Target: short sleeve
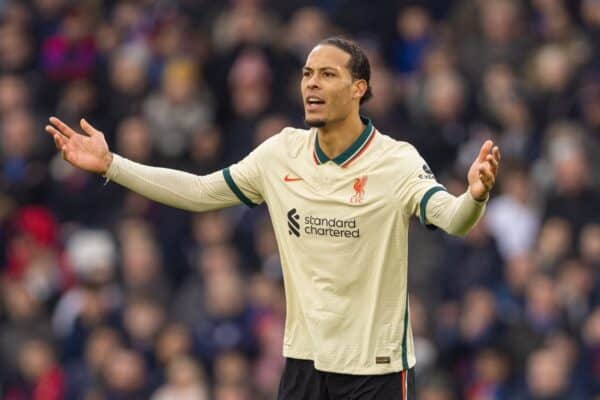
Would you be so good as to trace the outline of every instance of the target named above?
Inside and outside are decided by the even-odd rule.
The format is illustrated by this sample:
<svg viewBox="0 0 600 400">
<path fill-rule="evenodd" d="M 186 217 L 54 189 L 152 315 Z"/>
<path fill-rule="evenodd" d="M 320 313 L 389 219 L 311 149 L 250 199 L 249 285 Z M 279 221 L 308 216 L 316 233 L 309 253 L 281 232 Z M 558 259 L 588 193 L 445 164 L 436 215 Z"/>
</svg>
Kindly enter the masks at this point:
<svg viewBox="0 0 600 400">
<path fill-rule="evenodd" d="M 438 192 L 447 190 L 436 179 L 434 174 L 426 162 L 417 151 L 412 146 L 403 164 L 403 168 L 408 172 L 402 181 L 401 196 L 401 202 L 407 215 L 416 215 L 422 224 L 428 225 L 427 215 L 426 214 L 427 204 L 431 197 Z"/>
</svg>

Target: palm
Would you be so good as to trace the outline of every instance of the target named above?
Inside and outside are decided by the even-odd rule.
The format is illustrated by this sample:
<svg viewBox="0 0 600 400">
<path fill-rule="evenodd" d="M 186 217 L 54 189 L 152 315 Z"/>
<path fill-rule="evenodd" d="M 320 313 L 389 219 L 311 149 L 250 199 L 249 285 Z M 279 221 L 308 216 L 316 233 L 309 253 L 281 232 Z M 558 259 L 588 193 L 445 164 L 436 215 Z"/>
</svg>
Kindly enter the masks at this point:
<svg viewBox="0 0 600 400">
<path fill-rule="evenodd" d="M 94 128 L 83 119 L 81 123 L 81 126 L 87 136 L 79 134 L 63 122 L 56 118 L 52 117 L 49 121 L 54 125 L 48 125 L 45 130 L 53 136 L 57 148 L 62 154 L 64 159 L 73 165 L 87 171 L 102 174 L 106 172 L 110 158 L 110 153 L 106 142 L 102 133 Z"/>
<path fill-rule="evenodd" d="M 96 136 L 94 137 L 86 137 L 82 135 L 76 135 L 71 138 L 67 144 L 66 155 L 68 155 L 67 160 L 74 165 L 85 170 L 93 172 L 100 172 L 102 168 L 103 155 L 109 150 L 103 137 Z"/>
<path fill-rule="evenodd" d="M 500 152 L 497 146 L 493 146 L 493 142 L 488 140 L 482 146 L 479 154 L 471 166 L 468 172 L 467 177 L 469 185 L 469 189 L 473 198 L 477 200 L 484 200 L 493 187 L 494 186 L 500 160 Z"/>
<path fill-rule="evenodd" d="M 467 178 L 469 183 L 470 188 L 474 191 L 478 193 L 482 192 L 486 190 L 486 188 L 483 183 L 479 177 L 479 171 L 481 167 L 482 169 L 483 163 L 479 162 L 480 161 L 475 160 L 471 166 L 468 172 Z"/>
</svg>

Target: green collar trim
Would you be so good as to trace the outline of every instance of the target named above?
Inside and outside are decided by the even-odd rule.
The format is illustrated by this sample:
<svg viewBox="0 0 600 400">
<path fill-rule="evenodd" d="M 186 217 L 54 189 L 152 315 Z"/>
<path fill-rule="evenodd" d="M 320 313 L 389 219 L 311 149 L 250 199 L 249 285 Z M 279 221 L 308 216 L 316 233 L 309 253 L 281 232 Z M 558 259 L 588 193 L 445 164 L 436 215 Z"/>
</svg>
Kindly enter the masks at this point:
<svg viewBox="0 0 600 400">
<path fill-rule="evenodd" d="M 315 134 L 314 155 L 315 160 L 319 165 L 331 160 L 338 165 L 343 167 L 351 161 L 357 155 L 363 150 L 375 133 L 375 129 L 369 119 L 361 116 L 361 121 L 366 125 L 365 128 L 353 144 L 352 144 L 343 152 L 335 158 L 331 159 L 323 152 L 318 143 L 318 133 Z"/>
</svg>

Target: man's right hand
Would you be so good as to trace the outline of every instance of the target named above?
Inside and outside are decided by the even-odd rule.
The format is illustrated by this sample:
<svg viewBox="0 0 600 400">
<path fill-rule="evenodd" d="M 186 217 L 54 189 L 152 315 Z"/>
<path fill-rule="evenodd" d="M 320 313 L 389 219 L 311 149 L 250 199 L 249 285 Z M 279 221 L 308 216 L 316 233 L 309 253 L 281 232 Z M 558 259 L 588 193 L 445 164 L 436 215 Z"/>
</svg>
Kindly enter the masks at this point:
<svg viewBox="0 0 600 400">
<path fill-rule="evenodd" d="M 49 117 L 50 124 L 45 127 L 46 132 L 53 137 L 56 147 L 61 153 L 64 159 L 74 166 L 87 171 L 104 175 L 107 171 L 112 161 L 112 154 L 109 149 L 103 134 L 82 118 L 80 122 L 80 126 L 86 135 L 80 134 L 56 117 Z"/>
</svg>

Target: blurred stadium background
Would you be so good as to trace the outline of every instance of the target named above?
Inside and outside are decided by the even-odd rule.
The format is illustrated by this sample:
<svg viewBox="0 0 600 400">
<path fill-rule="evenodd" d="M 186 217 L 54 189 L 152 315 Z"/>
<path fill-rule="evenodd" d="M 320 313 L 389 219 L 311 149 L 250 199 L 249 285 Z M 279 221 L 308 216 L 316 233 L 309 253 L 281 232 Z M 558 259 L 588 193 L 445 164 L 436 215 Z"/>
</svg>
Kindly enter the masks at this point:
<svg viewBox="0 0 600 400">
<path fill-rule="evenodd" d="M 102 399 L 259 400 L 274 399 L 282 366 L 281 347 L 285 307 L 277 249 L 265 207 L 251 210 L 241 207 L 197 216 L 157 205 L 102 179 L 70 168 L 54 151 L 52 141 L 42 132 L 47 117 L 54 113 L 73 125 L 84 115 L 105 132 L 112 150 L 139 162 L 179 168 L 202 175 L 229 165 L 286 125 L 302 126 L 299 76 L 306 54 L 320 38 L 344 33 L 358 40 L 371 57 L 374 97 L 362 110 L 382 132 L 414 144 L 429 162 L 440 181 L 456 194 L 465 190 L 466 167 L 485 138 L 494 138 L 503 150 L 503 165 L 485 219 L 463 240 L 412 225 L 410 249 L 411 315 L 417 348 L 419 400 L 600 399 L 600 99 L 599 54 L 600 0 L 457 0 L 453 1 L 309 0 L 151 0 L 0 0 L 0 394 L 6 400 Z"/>
</svg>

